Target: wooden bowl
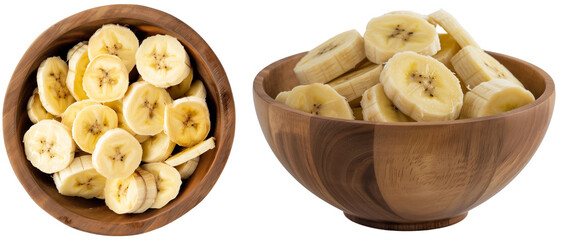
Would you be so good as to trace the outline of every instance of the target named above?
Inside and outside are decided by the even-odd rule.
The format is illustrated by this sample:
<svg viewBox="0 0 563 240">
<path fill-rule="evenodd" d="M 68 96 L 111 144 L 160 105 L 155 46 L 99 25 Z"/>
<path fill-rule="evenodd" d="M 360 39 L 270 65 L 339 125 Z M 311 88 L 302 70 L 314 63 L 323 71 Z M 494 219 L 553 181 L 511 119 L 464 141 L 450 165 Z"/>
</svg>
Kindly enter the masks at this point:
<svg viewBox="0 0 563 240">
<path fill-rule="evenodd" d="M 279 60 L 264 69 L 255 77 L 253 88 L 255 108 L 264 135 L 276 157 L 295 179 L 317 196 L 343 211 L 346 217 L 359 224 L 377 228 L 395 230 L 419 230 L 443 227 L 461 221 L 469 211 L 494 195 L 510 182 L 523 168 L 534 154 L 546 132 L 553 112 L 555 97 L 553 80 L 542 70 L 527 62 L 501 54 L 490 53 L 508 68 L 535 96 L 537 100 L 521 108 L 497 115 L 479 118 L 439 122 L 391 123 L 345 120 L 314 115 L 296 110 L 273 100 L 279 92 L 291 89 L 299 83 L 293 72 L 294 67 L 305 52 Z"/>
<path fill-rule="evenodd" d="M 89 232 L 107 235 L 129 235 L 147 232 L 160 227 L 178 218 L 194 207 L 208 194 L 220 175 L 226 163 L 233 142 L 235 122 L 235 112 L 232 92 L 225 72 L 219 60 L 204 40 L 191 28 L 180 20 L 162 11 L 138 5 L 111 5 L 90 9 L 73 15 L 55 24 L 40 35 L 31 45 L 18 64 L 11 79 L 5 96 L 3 114 L 3 127 L 6 149 L 13 169 L 25 189 L 38 205 L 58 220 L 72 227 Z M 210 110 L 212 122 L 211 135 L 216 137 L 216 148 L 203 155 L 194 174 L 183 183 L 179 195 L 162 209 L 153 209 L 141 214 L 119 215 L 108 209 L 103 200 L 84 199 L 77 197 L 67 197 L 58 193 L 50 175 L 41 172 L 32 166 L 25 156 L 22 141 L 24 132 L 33 124 L 27 118 L 26 104 L 36 85 L 36 71 L 41 61 L 48 57 L 58 55 L 66 59 L 66 52 L 76 43 L 87 39 L 100 27 L 108 22 L 129 26 L 140 40 L 155 34 L 168 34 L 177 38 L 184 45 L 190 56 L 192 65 L 195 69 L 196 77 L 202 79 L 208 91 L 207 100 Z M 131 75 L 138 74 L 133 70 Z"/>
</svg>

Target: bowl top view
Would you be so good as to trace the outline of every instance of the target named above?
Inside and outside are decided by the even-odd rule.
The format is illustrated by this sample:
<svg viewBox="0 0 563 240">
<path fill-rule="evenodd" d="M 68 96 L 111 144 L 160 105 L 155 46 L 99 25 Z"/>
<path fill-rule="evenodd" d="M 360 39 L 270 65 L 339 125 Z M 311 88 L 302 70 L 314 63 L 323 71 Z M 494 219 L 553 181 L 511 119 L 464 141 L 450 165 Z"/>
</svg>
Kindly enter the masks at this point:
<svg viewBox="0 0 563 240">
<path fill-rule="evenodd" d="M 74 228 L 88 232 L 105 235 L 131 235 L 151 231 L 167 224 L 182 216 L 204 199 L 218 179 L 226 163 L 233 143 L 235 123 L 235 112 L 233 98 L 227 76 L 218 58 L 202 37 L 188 25 L 170 14 L 144 6 L 134 5 L 109 5 L 89 9 L 66 18 L 53 25 L 36 38 L 20 60 L 8 85 L 4 101 L 3 118 L 3 129 L 5 145 L 10 162 L 17 177 L 32 199 L 43 209 L 58 220 Z M 87 40 L 101 25 L 112 23 L 128 26 L 140 40 L 156 34 L 166 34 L 177 38 L 189 54 L 191 65 L 195 73 L 195 78 L 201 79 L 207 90 L 207 104 L 209 108 L 211 123 L 210 135 L 215 137 L 216 147 L 203 155 L 196 170 L 190 178 L 184 181 L 177 197 L 168 204 L 159 209 L 151 209 L 141 214 L 131 214 L 119 215 L 107 208 L 103 200 L 84 199 L 77 197 L 69 197 L 59 194 L 50 175 L 44 173 L 33 167 L 24 154 L 23 135 L 32 124 L 27 115 L 26 104 L 37 84 L 36 77 L 38 67 L 43 60 L 52 56 L 66 56 L 66 52 L 78 42 Z M 135 70 L 130 73 L 137 74 Z"/>
<path fill-rule="evenodd" d="M 274 154 L 289 173 L 300 183 L 315 195 L 344 212 L 345 216 L 356 223 L 377 228 L 395 230 L 421 230 L 443 227 L 462 221 L 469 211 L 494 195 L 507 185 L 525 166 L 535 153 L 546 132 L 552 116 L 555 100 L 555 88 L 552 78 L 541 69 L 525 61 L 501 54 L 488 52 L 507 67 L 535 97 L 535 101 L 517 109 L 494 115 L 476 118 L 446 121 L 424 122 L 377 122 L 341 119 L 315 115 L 294 109 L 274 100 L 280 92 L 289 90 L 300 84 L 293 70 L 297 63 L 306 53 L 297 54 L 277 61 L 264 68 L 255 78 L 253 88 L 255 109 L 264 135 Z"/>
</svg>

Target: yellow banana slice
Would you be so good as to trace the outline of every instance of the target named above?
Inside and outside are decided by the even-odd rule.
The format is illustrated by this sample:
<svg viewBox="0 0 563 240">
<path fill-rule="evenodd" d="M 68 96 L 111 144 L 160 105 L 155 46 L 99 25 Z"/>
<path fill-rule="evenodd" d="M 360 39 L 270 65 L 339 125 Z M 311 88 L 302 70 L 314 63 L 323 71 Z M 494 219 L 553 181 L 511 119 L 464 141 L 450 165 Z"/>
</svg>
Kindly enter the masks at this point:
<svg viewBox="0 0 563 240">
<path fill-rule="evenodd" d="M 164 88 L 180 84 L 185 79 L 186 79 L 191 71 L 189 56 L 181 43 L 175 38 L 171 36 L 158 34 L 147 38 L 143 40 L 136 55 L 137 70 L 144 80 L 158 87 Z"/>
<path fill-rule="evenodd" d="M 379 82 L 379 77 L 382 69 L 382 65 L 374 64 L 369 64 L 360 68 L 352 70 L 345 74 L 344 74 L 326 84 L 332 87 L 341 95 L 346 98 L 348 102 L 350 102 L 358 98 L 360 98 L 365 91 Z"/>
<path fill-rule="evenodd" d="M 182 183 L 180 174 L 175 168 L 171 166 L 164 163 L 159 162 L 157 163 L 149 163 L 141 165 L 141 168 L 149 172 L 154 176 L 156 180 L 157 190 L 157 195 L 155 200 L 151 208 L 160 209 L 177 196 L 179 192 Z"/>
<path fill-rule="evenodd" d="M 282 103 L 286 104 L 285 103 L 285 102 L 290 93 L 290 91 L 283 91 L 279 93 L 278 94 L 275 99 L 275 101 Z"/>
<path fill-rule="evenodd" d="M 445 10 L 441 9 L 437 11 L 428 15 L 430 21 L 441 26 L 446 32 L 454 38 L 461 48 L 468 46 L 473 46 L 479 48 L 479 46 L 475 40 L 472 37 L 455 18 Z"/>
<path fill-rule="evenodd" d="M 53 174 L 55 185 L 60 194 L 67 196 L 76 196 L 88 199 L 95 198 L 104 199 L 104 191 L 106 178 L 96 171 L 92 164 L 92 159 L 91 155 L 84 155 L 79 157 L 75 157 L 69 166 L 62 170 Z"/>
<path fill-rule="evenodd" d="M 200 158 L 198 155 L 198 157 L 191 159 L 175 167 L 178 171 L 180 174 L 182 180 L 188 179 L 195 171 L 199 163 Z"/>
<path fill-rule="evenodd" d="M 339 118 L 354 120 L 354 118 L 352 110 L 345 98 L 339 94 L 333 88 L 325 84 L 315 83 L 313 84 L 296 86 L 291 91 L 285 102 L 286 105 L 295 109 L 316 115 Z"/>
<path fill-rule="evenodd" d="M 441 49 L 434 55 L 432 57 L 441 62 L 452 71 L 454 71 L 454 67 L 451 63 L 451 58 L 461 49 L 460 47 L 452 36 L 448 34 L 439 34 Z"/>
<path fill-rule="evenodd" d="M 68 166 L 74 158 L 75 144 L 71 136 L 69 128 L 55 120 L 43 120 L 31 126 L 25 133 L 23 139 L 25 153 L 26 157 L 31 163 L 35 167 L 41 171 L 48 174 L 57 172 L 62 170 Z"/>
<path fill-rule="evenodd" d="M 92 106 L 87 106 L 77 113 L 72 125 L 72 136 L 76 143 L 80 148 L 82 150 L 89 153 L 93 153 L 96 146 L 96 144 L 103 134 L 109 130 L 117 127 L 117 123 L 118 121 L 116 113 L 109 107 L 102 105 L 90 105 Z"/>
<path fill-rule="evenodd" d="M 123 114 L 123 104 L 122 99 L 118 100 L 104 103 L 104 105 L 109 107 L 116 112 L 118 120 L 118 122 L 117 127 L 123 129 L 127 131 L 137 138 L 145 135 L 137 135 L 128 125 Z M 145 137 L 148 139 L 149 135 Z"/>
<path fill-rule="evenodd" d="M 83 88 L 89 98 L 99 102 L 108 102 L 120 99 L 125 95 L 129 85 L 129 76 L 126 67 L 119 57 L 106 54 L 101 54 L 92 59 L 91 60 L 86 69 L 83 78 Z"/>
<path fill-rule="evenodd" d="M 53 119 L 56 117 L 46 111 L 41 102 L 37 88 L 33 90 L 33 92 L 27 103 L 27 110 L 28 116 L 32 123 L 36 123 L 42 120 L 47 119 Z"/>
<path fill-rule="evenodd" d="M 186 147 L 190 147 L 200 142 L 206 138 L 211 128 L 210 116 L 207 104 L 204 100 L 198 97 L 186 97 L 175 100 L 171 105 L 166 106 L 164 114 L 164 133 L 169 136 L 172 141 L 181 146 Z"/>
<path fill-rule="evenodd" d="M 141 144 L 143 150 L 142 159 L 143 162 L 159 162 L 163 161 L 170 156 L 176 145 L 175 143 L 171 141 L 169 137 L 163 132 L 152 136 L 151 136 Z"/>
<path fill-rule="evenodd" d="M 77 114 L 83 109 L 88 106 L 97 105 L 101 105 L 101 104 L 93 100 L 86 99 L 88 100 L 86 100 L 75 102 L 68 107 L 61 115 L 61 122 L 71 129 L 72 129 L 72 126 Z"/>
<path fill-rule="evenodd" d="M 86 41 L 77 44 L 71 49 L 69 51 L 67 55 L 68 66 L 69 68 L 68 73 L 66 79 L 66 84 L 70 92 L 74 98 L 78 101 L 88 99 L 87 95 L 83 88 L 83 79 L 84 73 L 90 61 L 88 54 L 88 46 Z"/>
<path fill-rule="evenodd" d="M 139 41 L 133 32 L 129 28 L 115 24 L 106 24 L 97 30 L 90 38 L 88 44 L 88 55 L 90 60 L 93 60 L 97 55 L 106 54 L 113 55 L 119 57 L 123 62 L 127 69 L 126 73 L 128 74 L 135 66 L 135 55 L 139 47 Z"/>
<path fill-rule="evenodd" d="M 413 14 L 387 14 L 370 20 L 366 28 L 364 35 L 366 57 L 371 61 L 378 64 L 384 63 L 396 53 L 407 51 L 412 51 L 424 55 L 435 55 L 440 49 L 440 44 L 438 34 L 435 27 L 424 18 Z"/>
<path fill-rule="evenodd" d="M 165 105 L 172 103 L 172 99 L 166 90 L 152 85 L 145 81 L 140 81 L 132 84 L 123 100 L 123 114 L 127 124 L 136 134 L 143 135 L 155 135 L 162 131 L 165 115 Z"/>
<path fill-rule="evenodd" d="M 109 209 L 118 214 L 132 213 L 138 210 L 142 206 L 147 194 L 147 189 L 142 176 L 137 172 L 133 172 L 133 173 L 122 178 L 107 179 L 104 190 L 105 202 Z"/>
<path fill-rule="evenodd" d="M 169 87 L 166 89 L 171 97 L 173 98 L 171 99 L 177 99 L 181 97 L 185 97 L 190 88 L 193 78 L 193 70 L 190 70 L 188 75 L 180 84 L 173 86 Z"/>
<path fill-rule="evenodd" d="M 491 79 L 491 80 L 480 84 L 469 92 L 464 97 L 464 103 L 461 112 L 461 118 L 471 118 L 487 116 L 501 113 L 518 108 L 534 101 L 535 99 L 531 92 L 516 84 L 505 79 Z"/>
<path fill-rule="evenodd" d="M 144 182 L 146 190 L 146 193 L 145 198 L 141 206 L 135 211 L 132 213 L 142 213 L 149 209 L 154 203 L 155 202 L 158 191 L 155 178 L 154 175 L 149 172 L 144 170 L 139 167 L 135 170 L 142 178 Z"/>
<path fill-rule="evenodd" d="M 46 111 L 56 116 L 58 116 L 64 112 L 67 107 L 75 101 L 68 89 L 65 83 L 68 71 L 68 65 L 58 56 L 56 57 L 51 57 L 44 60 L 40 65 L 37 71 L 37 81 L 39 96 L 42 104 Z"/>
<path fill-rule="evenodd" d="M 367 89 L 363 95 L 361 103 L 362 114 L 362 118 L 368 121 L 391 122 L 407 122 L 412 121 L 409 117 L 402 113 L 391 101 L 385 94 L 383 85 L 379 83 L 368 90 Z"/>
<path fill-rule="evenodd" d="M 115 128 L 107 131 L 99 140 L 96 145 L 92 155 L 93 165 L 97 171 L 108 179 L 117 178 L 123 178 L 131 175 L 140 164 L 142 156 L 142 148 L 140 144 L 131 134 L 124 130 L 119 128 Z"/>
<path fill-rule="evenodd" d="M 195 158 L 212 149 L 215 148 L 215 138 L 211 137 L 206 140 L 199 143 L 191 147 L 185 149 L 180 152 L 175 154 L 164 161 L 167 164 L 171 166 L 177 166 Z"/>
<path fill-rule="evenodd" d="M 353 68 L 365 58 L 364 43 L 362 36 L 355 30 L 350 30 L 339 34 L 322 43 L 307 53 L 296 65 L 294 69 L 294 73 L 301 84 L 322 83 L 326 83 Z"/>
<path fill-rule="evenodd" d="M 381 74 L 380 81 L 384 87 L 385 94 L 399 110 L 416 121 L 444 121 L 457 119 L 463 102 L 463 95 L 459 81 L 446 66 L 432 57 L 422 55 L 409 51 L 395 54 L 386 64 Z"/>
<path fill-rule="evenodd" d="M 196 80 L 194 81 L 193 81 L 186 95 L 186 96 L 190 97 L 191 96 L 199 97 L 205 100 L 207 95 L 205 87 L 202 81 L 200 80 Z"/>
</svg>

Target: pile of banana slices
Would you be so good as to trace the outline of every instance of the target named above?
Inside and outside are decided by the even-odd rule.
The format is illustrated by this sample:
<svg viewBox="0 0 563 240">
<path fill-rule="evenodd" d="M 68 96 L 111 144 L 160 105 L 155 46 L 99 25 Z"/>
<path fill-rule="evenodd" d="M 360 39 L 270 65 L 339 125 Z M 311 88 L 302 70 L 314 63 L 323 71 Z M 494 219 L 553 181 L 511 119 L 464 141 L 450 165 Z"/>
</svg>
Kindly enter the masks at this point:
<svg viewBox="0 0 563 240">
<path fill-rule="evenodd" d="M 408 11 L 391 12 L 370 20 L 362 37 L 358 31 L 350 30 L 337 35 L 308 52 L 295 66 L 294 72 L 301 85 L 295 87 L 289 91 L 280 92 L 275 99 L 293 108 L 316 115 L 340 118 L 385 122 L 442 121 L 486 116 L 505 112 L 533 102 L 535 98 L 507 68 L 483 50 L 451 14 L 442 9 L 428 15 L 424 15 Z M 438 33 L 436 25 L 441 26 L 446 33 Z"/>
<path fill-rule="evenodd" d="M 68 64 L 58 56 L 50 57 L 44 60 L 37 70 L 37 86 L 27 104 L 27 113 L 33 124 L 26 132 L 23 138 L 26 158 L 39 170 L 52 176 L 56 187 L 61 195 L 104 199 L 107 206 L 117 214 L 141 213 L 151 208 L 161 208 L 178 195 L 183 180 L 191 177 L 199 162 L 200 155 L 215 147 L 215 137 L 208 137 L 211 127 L 210 115 L 206 100 L 206 90 L 201 80 L 193 80 L 194 74 L 187 51 L 177 39 L 168 35 L 156 35 L 145 38 L 140 44 L 135 34 L 127 27 L 115 24 L 106 24 L 97 30 L 88 41 L 80 42 L 68 51 L 67 58 Z M 129 79 L 130 73 L 136 67 L 140 78 L 131 84 Z"/>
</svg>

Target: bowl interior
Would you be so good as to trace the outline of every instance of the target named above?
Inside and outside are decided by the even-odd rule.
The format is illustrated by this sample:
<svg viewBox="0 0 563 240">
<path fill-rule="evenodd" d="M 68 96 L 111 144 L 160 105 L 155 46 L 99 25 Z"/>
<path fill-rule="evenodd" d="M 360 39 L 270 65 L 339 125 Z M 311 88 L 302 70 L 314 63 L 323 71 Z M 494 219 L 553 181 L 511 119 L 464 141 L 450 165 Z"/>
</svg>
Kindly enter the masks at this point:
<svg viewBox="0 0 563 240">
<path fill-rule="evenodd" d="M 179 217 L 200 202 L 213 186 L 224 166 L 231 148 L 234 131 L 234 105 L 230 88 L 226 75 L 219 61 L 204 40 L 192 29 L 184 23 L 169 14 L 146 7 L 134 5 L 112 5 L 87 10 L 69 17 L 54 25 L 37 38 L 24 55 L 14 73 L 6 94 L 4 110 L 4 118 L 12 116 L 17 128 L 4 121 L 4 134 L 11 163 L 22 184 L 38 204 L 53 216 L 73 227 L 92 232 L 118 235 L 145 232 L 161 226 Z M 124 25 L 130 28 L 136 35 L 140 42 L 147 37 L 156 34 L 167 34 L 177 38 L 184 46 L 190 56 L 191 64 L 194 69 L 194 79 L 202 79 L 208 93 L 207 100 L 212 124 L 210 134 L 216 138 L 216 148 L 203 155 L 195 172 L 189 179 L 183 181 L 179 195 L 161 209 L 151 209 L 141 214 L 119 215 L 108 209 L 103 200 L 68 197 L 59 194 L 50 175 L 41 172 L 30 164 L 25 158 L 22 141 L 24 134 L 32 124 L 28 118 L 26 110 L 26 103 L 36 86 L 36 75 L 39 64 L 45 59 L 52 56 L 59 56 L 65 60 L 67 51 L 80 41 L 86 41 L 101 25 L 111 23 Z M 96 222 L 120 224 L 137 223 L 126 229 L 114 229 L 114 225 L 101 226 L 87 225 Z M 136 81 L 138 74 L 135 68 L 130 74 L 130 83 Z M 72 223 L 75 218 L 88 219 L 88 223 Z M 15 132 L 16 137 L 9 138 L 11 129 Z"/>
</svg>

